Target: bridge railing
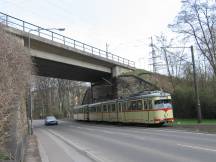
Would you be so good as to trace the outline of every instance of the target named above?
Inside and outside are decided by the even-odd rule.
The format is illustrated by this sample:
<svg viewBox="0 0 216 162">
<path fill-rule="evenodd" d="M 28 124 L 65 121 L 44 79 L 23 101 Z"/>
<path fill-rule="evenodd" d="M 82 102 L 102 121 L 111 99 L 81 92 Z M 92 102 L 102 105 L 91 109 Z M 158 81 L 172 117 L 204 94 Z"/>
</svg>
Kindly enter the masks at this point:
<svg viewBox="0 0 216 162">
<path fill-rule="evenodd" d="M 0 23 L 4 24 L 5 25 L 16 29 L 21 30 L 25 32 L 30 32 L 31 30 L 31 34 L 37 35 L 37 36 L 51 40 L 74 48 L 88 53 L 88 54 L 95 55 L 102 57 L 106 59 L 114 61 L 129 67 L 135 67 L 135 62 L 113 54 L 92 46 L 73 39 L 65 36 L 46 29 L 41 27 L 27 22 L 22 20 L 0 12 Z"/>
</svg>

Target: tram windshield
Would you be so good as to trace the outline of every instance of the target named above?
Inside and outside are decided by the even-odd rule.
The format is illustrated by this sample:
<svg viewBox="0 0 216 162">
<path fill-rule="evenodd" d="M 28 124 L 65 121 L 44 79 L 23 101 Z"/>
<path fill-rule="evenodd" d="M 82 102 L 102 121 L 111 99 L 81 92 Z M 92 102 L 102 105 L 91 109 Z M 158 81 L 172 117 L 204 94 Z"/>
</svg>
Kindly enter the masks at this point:
<svg viewBox="0 0 216 162">
<path fill-rule="evenodd" d="M 155 107 L 154 105 L 155 109 L 166 108 L 172 108 L 172 104 L 170 99 L 166 99 L 162 100 L 155 100 Z"/>
</svg>

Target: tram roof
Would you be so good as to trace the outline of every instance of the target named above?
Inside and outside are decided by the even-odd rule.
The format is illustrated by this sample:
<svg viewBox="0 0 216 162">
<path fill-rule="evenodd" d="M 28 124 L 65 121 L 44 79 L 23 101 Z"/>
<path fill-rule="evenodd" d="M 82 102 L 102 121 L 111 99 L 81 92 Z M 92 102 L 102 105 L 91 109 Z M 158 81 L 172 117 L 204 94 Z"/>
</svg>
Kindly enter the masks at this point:
<svg viewBox="0 0 216 162">
<path fill-rule="evenodd" d="M 170 96 L 170 94 L 162 91 L 146 91 L 130 96 L 129 99 L 140 98 L 156 97 L 163 97 Z"/>
<path fill-rule="evenodd" d="M 126 101 L 130 99 L 139 99 L 153 97 L 165 97 L 170 96 L 170 94 L 162 91 L 143 91 L 145 92 L 138 93 L 129 97 L 125 98 L 110 100 L 99 102 L 90 104 L 80 105 L 75 107 L 77 108 L 81 108 L 85 106 L 93 107 L 94 106 L 102 104 L 115 102 L 117 101 L 121 102 Z"/>
</svg>

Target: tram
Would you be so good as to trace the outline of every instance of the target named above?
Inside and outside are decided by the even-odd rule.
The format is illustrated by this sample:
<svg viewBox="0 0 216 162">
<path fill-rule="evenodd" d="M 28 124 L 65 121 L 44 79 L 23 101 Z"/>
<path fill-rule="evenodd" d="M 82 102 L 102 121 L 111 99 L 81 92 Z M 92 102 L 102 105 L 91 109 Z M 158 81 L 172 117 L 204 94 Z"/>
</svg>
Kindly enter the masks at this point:
<svg viewBox="0 0 216 162">
<path fill-rule="evenodd" d="M 171 95 L 162 91 L 146 91 L 124 99 L 118 99 L 95 103 L 77 106 L 74 107 L 74 120 L 93 121 L 119 122 L 126 123 L 134 123 L 153 124 L 157 124 L 162 125 L 165 123 L 173 123 L 174 121 L 172 104 L 171 99 Z"/>
</svg>

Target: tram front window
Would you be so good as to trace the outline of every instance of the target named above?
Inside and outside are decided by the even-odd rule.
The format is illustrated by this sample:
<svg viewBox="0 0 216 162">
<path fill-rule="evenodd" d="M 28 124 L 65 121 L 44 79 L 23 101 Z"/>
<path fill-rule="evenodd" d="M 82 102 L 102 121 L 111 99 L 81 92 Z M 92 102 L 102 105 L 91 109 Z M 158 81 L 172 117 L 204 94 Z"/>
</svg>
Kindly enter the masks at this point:
<svg viewBox="0 0 216 162">
<path fill-rule="evenodd" d="M 164 100 L 156 100 L 155 103 L 155 109 L 168 108 L 172 108 L 172 105 L 171 100 L 166 99 Z"/>
</svg>

